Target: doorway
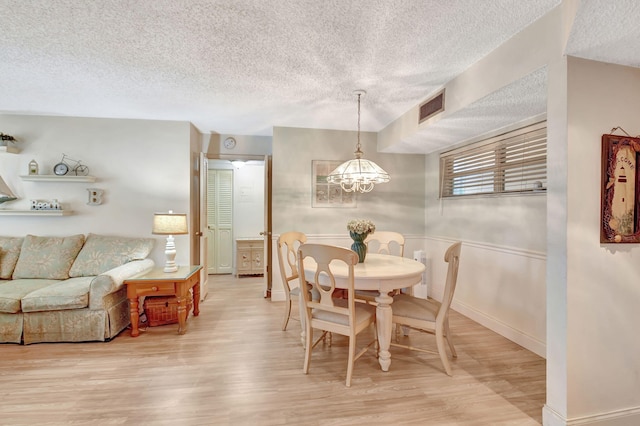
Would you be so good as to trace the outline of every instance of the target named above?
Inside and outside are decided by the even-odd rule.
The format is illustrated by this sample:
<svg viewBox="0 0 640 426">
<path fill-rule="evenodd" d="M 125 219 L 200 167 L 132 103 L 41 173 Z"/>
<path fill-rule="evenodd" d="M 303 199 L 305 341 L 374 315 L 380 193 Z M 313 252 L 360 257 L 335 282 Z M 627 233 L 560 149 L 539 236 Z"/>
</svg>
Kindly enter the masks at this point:
<svg viewBox="0 0 640 426">
<path fill-rule="evenodd" d="M 212 277 L 226 274 L 237 275 L 238 266 L 236 240 L 250 239 L 263 241 L 264 251 L 262 257 L 264 265 L 262 270 L 256 272 L 263 274 L 265 298 L 270 295 L 270 266 L 271 260 L 270 221 L 266 220 L 269 207 L 267 192 L 269 176 L 267 163 L 268 157 L 256 156 L 220 157 L 207 156 L 207 178 L 201 180 L 207 185 L 204 203 L 207 208 L 202 213 L 203 220 L 202 229 L 205 234 L 206 249 L 202 256 L 206 258 L 208 272 Z"/>
</svg>

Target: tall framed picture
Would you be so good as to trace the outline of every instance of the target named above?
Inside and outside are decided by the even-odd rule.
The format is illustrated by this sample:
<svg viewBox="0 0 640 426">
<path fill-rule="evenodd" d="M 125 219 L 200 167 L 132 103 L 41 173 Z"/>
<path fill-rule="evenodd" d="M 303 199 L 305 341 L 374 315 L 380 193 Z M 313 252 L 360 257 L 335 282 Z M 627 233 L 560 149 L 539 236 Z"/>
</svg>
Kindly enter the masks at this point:
<svg viewBox="0 0 640 426">
<path fill-rule="evenodd" d="M 636 171 L 640 158 L 640 138 L 607 134 L 603 134 L 602 139 L 601 223 L 600 243 L 640 243 L 640 174 Z"/>
<path fill-rule="evenodd" d="M 312 207 L 338 208 L 353 207 L 357 207 L 355 192 L 345 192 L 339 184 L 331 184 L 327 182 L 327 176 L 337 167 L 342 163 L 342 161 L 320 160 L 312 160 Z"/>
</svg>

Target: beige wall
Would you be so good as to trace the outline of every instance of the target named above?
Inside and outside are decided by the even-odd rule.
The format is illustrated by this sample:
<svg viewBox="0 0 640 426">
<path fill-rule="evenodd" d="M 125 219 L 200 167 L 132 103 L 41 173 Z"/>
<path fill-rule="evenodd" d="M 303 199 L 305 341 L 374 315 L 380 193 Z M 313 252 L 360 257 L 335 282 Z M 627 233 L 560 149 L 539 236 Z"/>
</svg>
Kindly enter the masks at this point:
<svg viewBox="0 0 640 426">
<path fill-rule="evenodd" d="M 376 152 L 376 133 L 361 133 L 361 141 L 364 157 L 375 162 L 391 175 L 391 182 L 376 186 L 371 193 L 357 195 L 357 208 L 312 208 L 311 160 L 345 160 L 353 158 L 357 137 L 357 132 L 275 127 L 273 139 L 273 190 L 273 233 L 277 234 L 291 230 L 296 230 L 309 234 L 335 234 L 348 235 L 346 225 L 349 220 L 355 218 L 368 218 L 374 221 L 379 230 L 393 230 L 407 234 L 424 234 L 424 155 L 381 154 Z"/>
<path fill-rule="evenodd" d="M 376 186 L 371 193 L 357 195 L 357 207 L 345 208 L 312 208 L 312 160 L 337 160 L 342 161 L 353 158 L 358 133 L 350 131 L 325 130 L 275 127 L 273 139 L 272 187 L 273 197 L 272 215 L 273 223 L 273 259 L 274 271 L 272 299 L 283 300 L 281 278 L 277 266 L 277 253 L 275 249 L 275 239 L 283 232 L 295 230 L 308 234 L 310 242 L 347 246 L 351 244 L 346 227 L 348 220 L 355 218 L 368 218 L 374 221 L 378 230 L 393 230 L 403 233 L 407 238 L 404 255 L 411 256 L 414 250 L 423 248 L 424 222 L 424 202 L 425 174 L 424 155 L 381 154 L 376 152 L 376 133 L 361 133 L 361 143 L 365 158 L 374 161 L 391 175 L 391 182 Z"/>
<path fill-rule="evenodd" d="M 19 236 L 28 234 L 62 236 L 79 233 L 97 233 L 111 235 L 135 236 L 156 238 L 157 242 L 151 256 L 157 264 L 164 265 L 165 237 L 151 235 L 151 225 L 154 212 L 173 210 L 194 216 L 190 208 L 190 148 L 190 124 L 185 122 L 14 115 L 0 115 L 0 130 L 22 140 L 19 154 L 0 154 L 0 174 L 21 199 L 1 206 L 7 209 L 29 209 L 29 199 L 55 198 L 74 211 L 73 215 L 61 217 L 19 216 L 0 216 L 0 235 Z M 60 160 L 63 153 L 80 160 L 90 168 L 90 174 L 97 177 L 96 183 L 27 182 L 20 180 L 19 175 L 27 174 L 28 163 L 34 158 L 40 165 L 40 174 L 51 174 L 53 165 Z M 178 264 L 190 264 L 189 236 L 175 236 Z M 104 204 L 96 206 L 87 205 L 88 198 L 87 187 L 104 189 Z"/>
<path fill-rule="evenodd" d="M 600 221 L 601 135 L 609 133 L 613 127 L 620 126 L 632 135 L 640 135 L 640 73 L 640 69 L 569 58 L 568 65 L 568 142 L 567 253 L 567 348 L 568 418 L 635 409 L 635 414 L 627 424 L 640 424 L 640 340 L 637 335 L 640 318 L 640 246 L 636 244 L 599 244 Z"/>
<path fill-rule="evenodd" d="M 546 194 L 538 195 L 490 197 L 467 197 L 439 200 L 439 153 L 427 155 L 426 176 L 426 201 L 425 205 L 426 235 L 425 248 L 434 272 L 431 294 L 438 299 L 443 290 L 445 268 L 441 258 L 448 245 L 457 240 L 463 241 L 458 282 L 453 308 L 478 322 L 518 343 L 541 356 L 545 356 L 546 326 L 545 312 L 546 308 L 545 281 L 546 253 Z"/>
<path fill-rule="evenodd" d="M 457 240 L 463 241 L 459 278 L 453 308 L 467 316 L 542 356 L 546 354 L 546 236 L 547 195 L 487 197 L 472 197 L 439 200 L 439 151 L 426 157 L 425 227 L 426 231 L 425 249 L 433 271 L 431 294 L 437 298 L 443 290 L 444 272 L 441 255 L 450 243 Z M 380 132 L 380 149 L 426 127 L 447 116 L 467 107 L 482 98 L 538 70 L 546 75 L 546 68 L 553 59 L 561 56 L 559 29 L 560 10 L 556 9 L 515 36 L 446 85 L 446 112 L 412 128 L 405 122 L 410 112 Z M 490 136 L 486 135 L 459 143 L 465 144 Z M 493 135 L 509 129 L 493 129 Z M 515 123 L 503 123 L 512 129 Z M 534 122 L 530 116 L 526 123 Z M 544 114 L 537 118 L 544 119 Z"/>
</svg>

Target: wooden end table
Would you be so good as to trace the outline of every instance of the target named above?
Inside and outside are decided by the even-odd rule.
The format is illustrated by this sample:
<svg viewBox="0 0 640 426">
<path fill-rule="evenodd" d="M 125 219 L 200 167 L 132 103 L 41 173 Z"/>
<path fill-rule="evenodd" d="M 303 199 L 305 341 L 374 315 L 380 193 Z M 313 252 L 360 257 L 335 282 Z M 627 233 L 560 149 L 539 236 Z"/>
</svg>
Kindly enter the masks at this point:
<svg viewBox="0 0 640 426">
<path fill-rule="evenodd" d="M 144 296 L 176 296 L 178 304 L 178 334 L 185 334 L 187 326 L 187 306 L 189 295 L 189 289 L 193 289 L 193 316 L 199 316 L 200 284 L 199 271 L 203 268 L 197 264 L 193 266 L 180 266 L 176 272 L 165 273 L 162 267 L 155 268 L 145 274 L 132 278 L 123 281 L 127 286 L 127 295 L 130 305 L 131 336 L 136 338 L 139 334 L 139 297 Z"/>
</svg>

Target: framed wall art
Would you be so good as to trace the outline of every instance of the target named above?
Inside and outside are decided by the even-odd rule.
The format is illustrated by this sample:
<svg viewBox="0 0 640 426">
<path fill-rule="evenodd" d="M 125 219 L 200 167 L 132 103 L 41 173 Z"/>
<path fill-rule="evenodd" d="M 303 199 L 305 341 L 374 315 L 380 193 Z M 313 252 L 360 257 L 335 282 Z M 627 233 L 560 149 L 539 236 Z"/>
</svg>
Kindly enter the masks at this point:
<svg viewBox="0 0 640 426">
<path fill-rule="evenodd" d="M 312 160 L 312 207 L 340 208 L 351 207 L 357 207 L 355 192 L 345 192 L 339 184 L 329 184 L 326 177 L 337 167 L 342 163 L 342 161 Z"/>
<path fill-rule="evenodd" d="M 640 243 L 640 175 L 637 171 L 637 166 L 640 162 L 640 138 L 636 137 L 603 134 L 602 139 L 601 223 L 600 243 Z"/>
</svg>

